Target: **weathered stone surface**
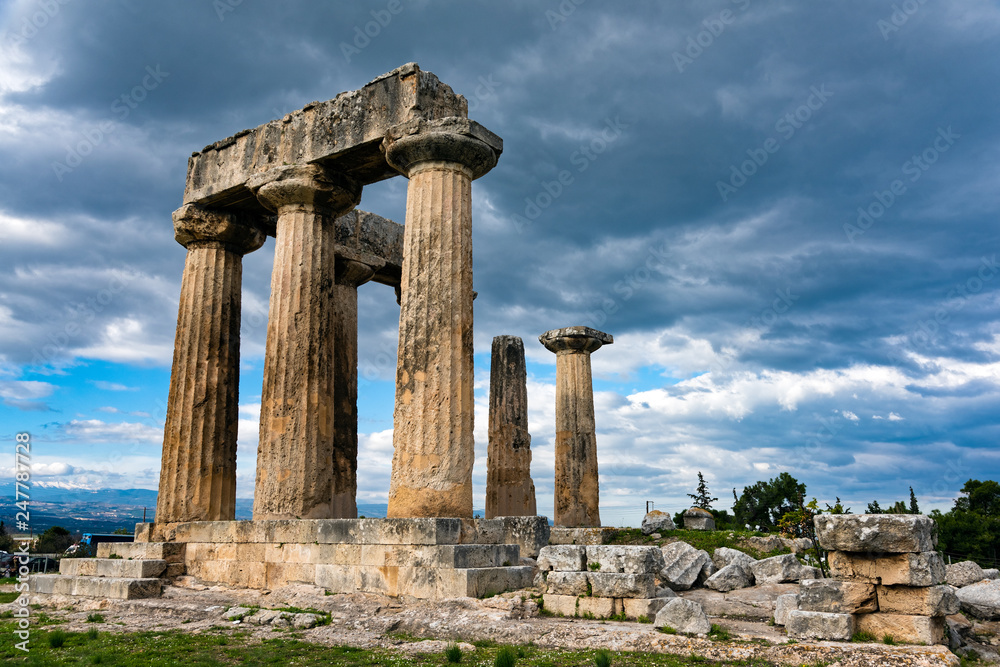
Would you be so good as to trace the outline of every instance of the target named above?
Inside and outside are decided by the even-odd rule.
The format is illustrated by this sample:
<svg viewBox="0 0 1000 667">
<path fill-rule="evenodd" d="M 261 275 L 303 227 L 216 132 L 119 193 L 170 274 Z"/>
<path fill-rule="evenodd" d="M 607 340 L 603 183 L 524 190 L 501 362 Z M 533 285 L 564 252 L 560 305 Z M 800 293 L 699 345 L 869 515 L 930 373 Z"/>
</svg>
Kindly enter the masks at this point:
<svg viewBox="0 0 1000 667">
<path fill-rule="evenodd" d="M 163 560 L 169 563 L 183 563 L 186 544 L 180 543 L 148 542 L 116 543 L 105 542 L 97 544 L 97 558 L 110 558 L 114 556 L 126 560 L 139 560 L 144 559 Z"/>
<path fill-rule="evenodd" d="M 958 613 L 960 606 L 958 598 L 955 593 L 955 589 L 950 586 L 915 587 L 899 586 L 885 586 L 879 585 L 877 589 L 878 607 L 879 611 L 894 614 L 917 615 L 937 617 Z"/>
<path fill-rule="evenodd" d="M 852 614 L 805 611 L 795 609 L 789 611 L 786 620 L 786 630 L 789 637 L 800 639 L 812 639 L 849 641 L 855 632 L 855 618 Z"/>
<path fill-rule="evenodd" d="M 548 594 L 582 596 L 588 594 L 588 573 L 584 572 L 551 571 L 546 575 L 546 590 Z"/>
<path fill-rule="evenodd" d="M 681 633 L 696 634 L 707 634 L 711 629 L 711 624 L 701 606 L 696 602 L 680 598 L 676 598 L 667 601 L 656 615 L 653 625 L 657 628 L 670 627 Z"/>
<path fill-rule="evenodd" d="M 905 515 L 883 514 L 864 515 L 844 514 L 840 515 L 822 514 L 814 517 L 817 539 L 823 548 L 833 551 L 892 553 L 926 552 L 934 550 L 937 544 L 937 526 L 931 518 L 923 515 Z"/>
<path fill-rule="evenodd" d="M 776 598 L 773 618 L 775 625 L 785 626 L 790 612 L 798 609 L 798 595 L 793 593 L 781 595 Z"/>
<path fill-rule="evenodd" d="M 818 568 L 803 565 L 793 554 L 785 554 L 765 559 L 759 560 L 752 564 L 751 569 L 757 584 L 768 583 L 780 583 L 820 578 L 822 574 Z"/>
<path fill-rule="evenodd" d="M 539 552 L 537 561 L 539 570 L 563 571 L 573 572 L 586 570 L 586 547 L 574 545 L 551 545 L 542 548 Z"/>
<path fill-rule="evenodd" d="M 463 521 L 463 542 L 473 542 L 489 544 L 518 544 L 521 558 L 537 558 L 541 549 L 549 544 L 550 530 L 547 518 L 543 516 L 510 516 L 491 519 L 479 519 L 471 521 Z"/>
<path fill-rule="evenodd" d="M 654 533 L 675 530 L 676 527 L 671 517 L 668 513 L 657 510 L 653 510 L 645 515 L 641 524 L 641 529 L 644 535 L 650 535 Z"/>
<path fill-rule="evenodd" d="M 715 525 L 714 518 L 711 513 L 706 510 L 699 508 L 691 508 L 686 510 L 683 516 L 684 528 L 691 530 L 715 530 Z"/>
<path fill-rule="evenodd" d="M 550 533 L 550 544 L 557 545 L 595 545 L 608 544 L 619 531 L 615 528 L 607 527 L 568 527 L 552 526 Z"/>
<path fill-rule="evenodd" d="M 668 599 L 661 597 L 653 598 L 625 598 L 622 600 L 623 604 L 623 610 L 627 618 L 634 620 L 644 617 L 652 621 L 663 606 L 667 603 Z"/>
<path fill-rule="evenodd" d="M 532 516 L 536 514 L 535 489 L 530 473 L 531 454 L 528 418 L 525 359 L 522 339 L 516 336 L 498 336 L 493 338 L 490 374 L 488 449 L 485 517 L 508 516 Z"/>
<path fill-rule="evenodd" d="M 554 522 L 556 526 L 577 527 L 600 526 L 598 462 L 590 354 L 604 345 L 614 343 L 611 335 L 585 327 L 570 327 L 546 332 L 538 340 L 557 357 L 555 469 L 555 505 Z"/>
<path fill-rule="evenodd" d="M 395 287 L 400 286 L 402 266 L 404 229 L 403 225 L 370 212 L 355 209 L 337 218 L 336 223 L 336 242 L 335 251 L 338 257 L 360 262 L 369 266 L 375 271 L 371 281 Z"/>
<path fill-rule="evenodd" d="M 387 161 L 409 179 L 407 195 L 393 438 L 394 451 L 388 510 L 389 517 L 472 517 L 472 467 L 475 455 L 473 430 L 474 408 L 472 232 L 471 182 L 494 167 L 500 150 L 479 138 L 462 133 L 461 128 L 435 121 L 388 131 L 383 146 Z"/>
<path fill-rule="evenodd" d="M 964 561 L 958 563 L 950 564 L 945 566 L 946 572 L 946 582 L 950 585 L 957 587 L 962 587 L 977 583 L 986 579 L 984 570 L 976 563 L 972 561 Z"/>
<path fill-rule="evenodd" d="M 743 617 L 765 621 L 773 617 L 777 597 L 784 594 L 796 594 L 799 588 L 798 584 L 764 584 L 742 589 L 738 589 L 724 593 L 705 588 L 694 589 L 681 592 L 680 596 L 686 599 L 697 601 L 709 616 L 720 616 Z"/>
<path fill-rule="evenodd" d="M 586 550 L 587 568 L 592 570 L 596 565 L 596 571 L 604 573 L 652 574 L 658 574 L 664 566 L 663 553 L 659 547 L 651 546 L 587 545 Z"/>
<path fill-rule="evenodd" d="M 578 597 L 577 612 L 580 617 L 608 618 L 619 613 L 617 607 L 620 606 L 620 601 L 609 597 L 597 597 L 599 596 L 587 597 Z"/>
<path fill-rule="evenodd" d="M 888 585 L 919 586 L 932 586 L 945 582 L 945 567 L 941 556 L 935 552 L 896 554 L 861 554 L 838 551 L 828 552 L 828 563 L 832 578 L 863 581 L 869 583 Z"/>
<path fill-rule="evenodd" d="M 717 569 L 721 569 L 733 563 L 737 563 L 749 570 L 757 560 L 742 551 L 725 547 L 718 547 L 713 553 L 712 560 Z"/>
<path fill-rule="evenodd" d="M 628 574 L 620 573 L 588 572 L 587 577 L 592 589 L 592 595 L 596 597 L 625 598 L 653 598 L 655 591 L 655 574 Z M 550 573 L 550 577 L 555 573 Z"/>
<path fill-rule="evenodd" d="M 994 568 L 983 569 L 984 578 L 989 580 L 1000 579 L 1000 569 Z"/>
<path fill-rule="evenodd" d="M 688 590 L 695 584 L 702 572 L 711 565 L 711 559 L 706 551 L 699 550 L 684 542 L 675 542 L 662 547 L 664 566 L 660 574 L 661 578 L 666 585 L 675 591 Z"/>
<path fill-rule="evenodd" d="M 232 520 L 235 516 L 236 463 L 241 307 L 242 256 L 262 246 L 265 238 L 252 217 L 187 205 L 173 213 L 175 237 L 188 250 L 183 274 L 163 442 L 160 481 L 156 515 L 162 521 Z"/>
<path fill-rule="evenodd" d="M 933 645 L 945 643 L 944 634 L 944 621 L 943 617 L 932 618 L 923 616 L 879 613 L 857 615 L 857 631 L 872 634 L 880 641 L 887 635 L 900 643 Z"/>
<path fill-rule="evenodd" d="M 155 578 L 161 576 L 166 569 L 167 563 L 163 560 L 132 560 L 101 558 L 65 558 L 60 561 L 60 574 L 70 576 L 94 576 L 139 579 Z"/>
<path fill-rule="evenodd" d="M 159 597 L 161 593 L 161 581 L 157 578 L 125 578 L 90 576 L 72 576 L 39 574 L 31 576 L 28 581 L 30 593 L 37 595 L 61 595 L 126 600 Z"/>
<path fill-rule="evenodd" d="M 960 601 L 962 610 L 980 619 L 993 620 L 1000 619 L 1000 580 L 989 580 L 957 589 L 956 594 Z"/>
<path fill-rule="evenodd" d="M 738 562 L 734 562 L 721 568 L 707 579 L 704 584 L 707 588 L 722 592 L 726 592 L 754 585 L 754 577 L 751 571 L 742 564 Z"/>
<path fill-rule="evenodd" d="M 801 581 L 797 608 L 804 611 L 819 611 L 833 613 L 846 613 L 850 614 L 875 612 L 879 609 L 875 586 L 871 584 L 827 579 L 807 579 Z"/>
<path fill-rule="evenodd" d="M 547 593 L 543 595 L 543 608 L 548 612 L 558 616 L 572 617 L 576 615 L 578 596 L 574 595 L 559 595 Z"/>
</svg>

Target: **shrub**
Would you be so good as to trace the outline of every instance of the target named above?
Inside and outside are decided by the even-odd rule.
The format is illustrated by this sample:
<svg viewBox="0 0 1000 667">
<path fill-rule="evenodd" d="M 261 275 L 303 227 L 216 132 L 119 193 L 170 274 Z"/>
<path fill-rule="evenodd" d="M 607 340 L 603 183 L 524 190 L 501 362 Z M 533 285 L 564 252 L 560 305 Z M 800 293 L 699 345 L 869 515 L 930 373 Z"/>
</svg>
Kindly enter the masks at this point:
<svg viewBox="0 0 1000 667">
<path fill-rule="evenodd" d="M 517 659 L 517 656 L 513 649 L 505 646 L 500 648 L 496 656 L 494 663 L 494 667 L 515 667 Z"/>
<path fill-rule="evenodd" d="M 460 663 L 463 655 L 461 649 L 455 644 L 451 644 L 445 648 L 445 657 L 449 663 Z"/>
<path fill-rule="evenodd" d="M 65 632 L 61 630 L 55 630 L 48 634 L 48 643 L 51 648 L 61 648 L 64 644 L 67 637 Z"/>
<path fill-rule="evenodd" d="M 596 667 L 610 667 L 612 663 L 611 653 L 606 649 L 600 649 L 595 656 L 595 663 Z"/>
<path fill-rule="evenodd" d="M 87 622 L 92 623 L 103 623 L 105 619 L 102 614 L 96 613 L 90 613 L 87 617 Z"/>
</svg>

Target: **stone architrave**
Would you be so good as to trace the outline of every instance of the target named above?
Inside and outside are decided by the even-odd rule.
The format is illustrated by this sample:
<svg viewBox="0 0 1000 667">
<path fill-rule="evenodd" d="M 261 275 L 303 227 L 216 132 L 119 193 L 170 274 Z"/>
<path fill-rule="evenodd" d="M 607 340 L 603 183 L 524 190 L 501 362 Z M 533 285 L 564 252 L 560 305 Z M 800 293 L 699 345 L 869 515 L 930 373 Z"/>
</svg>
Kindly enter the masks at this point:
<svg viewBox="0 0 1000 667">
<path fill-rule="evenodd" d="M 347 177 L 315 165 L 281 167 L 251 178 L 247 185 L 265 207 L 277 213 L 276 243 L 268 322 L 253 516 L 255 520 L 329 518 L 335 515 L 334 450 L 335 298 L 335 220 L 359 203 L 362 187 Z"/>
<path fill-rule="evenodd" d="M 516 336 L 496 336 L 492 343 L 489 404 L 489 440 L 488 449 L 485 517 L 490 518 L 501 516 L 532 516 L 536 514 L 535 490 L 530 473 L 531 456 L 527 409 L 526 364 L 522 339 Z"/>
<path fill-rule="evenodd" d="M 564 527 L 600 527 L 598 462 L 590 354 L 604 345 L 613 344 L 613 336 L 581 325 L 545 332 L 538 340 L 557 357 L 554 525 Z"/>
<path fill-rule="evenodd" d="M 266 238 L 258 228 L 235 214 L 209 210 L 195 205 L 186 205 L 173 213 L 175 239 L 188 249 L 182 281 L 170 387 L 166 414 L 156 521 L 162 522 L 235 520 L 235 503 L 242 256 L 260 247 Z"/>
<path fill-rule="evenodd" d="M 474 122 L 461 117 L 429 121 L 418 119 L 390 129 L 382 144 L 387 162 L 409 179 L 405 222 L 393 439 L 394 449 L 388 507 L 388 517 L 472 517 L 472 468 L 474 460 L 473 417 L 474 413 L 472 229 L 471 182 L 495 167 L 503 141 Z"/>
</svg>

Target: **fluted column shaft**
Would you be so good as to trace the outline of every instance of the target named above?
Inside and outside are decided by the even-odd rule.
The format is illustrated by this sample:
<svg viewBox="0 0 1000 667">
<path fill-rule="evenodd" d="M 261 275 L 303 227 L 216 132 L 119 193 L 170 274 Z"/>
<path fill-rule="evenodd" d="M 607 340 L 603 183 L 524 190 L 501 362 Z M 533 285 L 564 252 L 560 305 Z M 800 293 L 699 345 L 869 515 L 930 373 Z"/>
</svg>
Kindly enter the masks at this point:
<svg viewBox="0 0 1000 667">
<path fill-rule="evenodd" d="M 493 150 L 481 140 L 452 133 L 428 132 L 385 141 L 387 161 L 409 178 L 404 239 L 398 357 L 393 441 L 394 449 L 388 511 L 388 517 L 472 517 L 472 468 L 474 460 L 473 411 L 473 305 L 471 181 L 489 170 L 497 162 Z"/>
<path fill-rule="evenodd" d="M 571 327 L 548 332 L 540 337 L 542 344 L 556 355 L 556 411 L 554 525 L 564 527 L 596 527 L 601 526 L 599 512 L 599 479 L 593 391 L 590 356 L 592 352 L 614 341 L 610 335 L 584 327 Z"/>
<path fill-rule="evenodd" d="M 256 178 L 249 183 L 261 203 L 278 214 L 267 333 L 253 517 L 255 520 L 334 517 L 334 425 L 335 326 L 334 277 L 335 218 L 358 204 L 361 189 L 346 178 L 326 172 L 318 166 L 280 168 Z"/>
<path fill-rule="evenodd" d="M 534 516 L 536 512 L 535 489 L 530 474 L 531 452 L 530 446 L 531 440 L 528 430 L 526 372 L 523 341 L 517 336 L 498 336 L 493 339 L 491 358 L 489 406 L 489 441 L 488 448 L 485 517 L 490 518 L 501 516 Z"/>
<path fill-rule="evenodd" d="M 159 489 L 156 513 L 157 522 L 234 520 L 235 516 L 236 466 L 241 302 L 242 255 L 261 247 L 265 237 L 261 231 L 235 216 L 188 205 L 174 213 L 175 239 L 188 249 L 182 281 L 174 353 L 165 424 Z"/>
<path fill-rule="evenodd" d="M 374 269 L 363 263 L 338 256 L 336 260 L 336 272 L 333 290 L 334 316 L 334 371 L 333 386 L 335 418 L 333 461 L 333 491 L 332 518 L 357 518 L 356 496 L 357 481 L 358 429 L 357 400 L 358 396 L 358 287 L 368 281 L 374 274 Z"/>
</svg>

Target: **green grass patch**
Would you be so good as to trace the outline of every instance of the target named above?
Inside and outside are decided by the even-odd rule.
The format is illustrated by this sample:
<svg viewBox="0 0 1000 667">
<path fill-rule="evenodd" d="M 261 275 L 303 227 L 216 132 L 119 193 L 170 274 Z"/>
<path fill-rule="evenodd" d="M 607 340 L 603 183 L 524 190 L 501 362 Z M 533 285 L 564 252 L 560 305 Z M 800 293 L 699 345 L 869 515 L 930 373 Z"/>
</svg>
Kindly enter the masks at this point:
<svg viewBox="0 0 1000 667">
<path fill-rule="evenodd" d="M 868 632 L 855 632 L 852 636 L 851 641 L 857 643 L 874 643 L 878 641 L 875 635 Z"/>
<path fill-rule="evenodd" d="M 727 641 L 731 639 L 731 636 L 728 630 L 716 624 L 711 624 L 711 628 L 708 635 L 713 641 Z"/>
<path fill-rule="evenodd" d="M 893 636 L 889 634 L 885 634 L 882 639 L 883 643 L 887 645 L 895 645 L 898 643 Z"/>
<path fill-rule="evenodd" d="M 610 652 L 606 649 L 599 649 L 595 655 L 594 658 L 595 667 L 611 667 L 612 663 L 612 657 Z"/>
<path fill-rule="evenodd" d="M 14 601 L 20 597 L 21 593 L 14 591 L 16 592 L 4 592 L 0 593 L 0 603 L 10 603 Z"/>
<path fill-rule="evenodd" d="M 103 615 L 97 612 L 88 614 L 87 618 L 87 622 L 92 623 L 102 623 L 106 620 Z"/>
<path fill-rule="evenodd" d="M 494 659 L 494 667 L 515 667 L 517 662 L 517 655 L 513 648 L 506 646 L 499 648 Z"/>
<path fill-rule="evenodd" d="M 463 655 L 462 650 L 455 644 L 451 644 L 446 647 L 444 654 L 448 663 L 461 663 Z"/>
</svg>

